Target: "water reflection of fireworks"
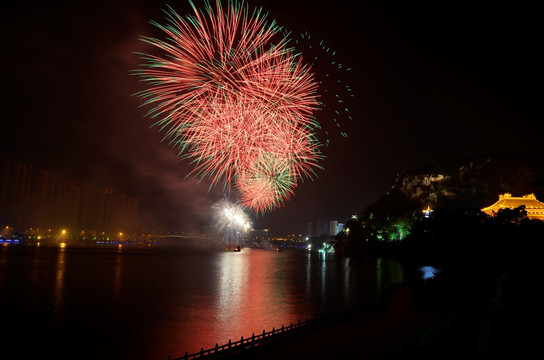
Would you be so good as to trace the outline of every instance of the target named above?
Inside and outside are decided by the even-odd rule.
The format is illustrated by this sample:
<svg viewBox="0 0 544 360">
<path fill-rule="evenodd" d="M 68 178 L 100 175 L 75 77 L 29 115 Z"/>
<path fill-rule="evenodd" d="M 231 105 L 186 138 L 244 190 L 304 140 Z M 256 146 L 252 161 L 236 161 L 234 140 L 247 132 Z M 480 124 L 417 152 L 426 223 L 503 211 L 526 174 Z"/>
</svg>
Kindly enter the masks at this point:
<svg viewBox="0 0 544 360">
<path fill-rule="evenodd" d="M 213 205 L 213 208 L 216 231 L 222 236 L 227 248 L 234 248 L 241 245 L 242 242 L 252 225 L 249 216 L 243 211 L 243 207 L 239 204 L 230 202 L 228 199 L 224 198 Z"/>
</svg>

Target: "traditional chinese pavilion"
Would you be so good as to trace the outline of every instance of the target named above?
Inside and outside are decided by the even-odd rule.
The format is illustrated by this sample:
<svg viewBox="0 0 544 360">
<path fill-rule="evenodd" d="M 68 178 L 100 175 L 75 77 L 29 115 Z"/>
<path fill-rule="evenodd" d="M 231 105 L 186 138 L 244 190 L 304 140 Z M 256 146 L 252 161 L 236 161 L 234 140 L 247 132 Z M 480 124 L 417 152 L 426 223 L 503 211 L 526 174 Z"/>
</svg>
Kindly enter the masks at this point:
<svg viewBox="0 0 544 360">
<path fill-rule="evenodd" d="M 490 215 L 495 215 L 499 210 L 507 208 L 512 209 L 522 206 L 524 206 L 527 213 L 528 218 L 533 219 L 544 220 L 544 203 L 537 200 L 534 194 L 523 195 L 522 197 L 514 197 L 509 193 L 499 195 L 499 201 L 491 205 L 480 210 Z"/>
</svg>

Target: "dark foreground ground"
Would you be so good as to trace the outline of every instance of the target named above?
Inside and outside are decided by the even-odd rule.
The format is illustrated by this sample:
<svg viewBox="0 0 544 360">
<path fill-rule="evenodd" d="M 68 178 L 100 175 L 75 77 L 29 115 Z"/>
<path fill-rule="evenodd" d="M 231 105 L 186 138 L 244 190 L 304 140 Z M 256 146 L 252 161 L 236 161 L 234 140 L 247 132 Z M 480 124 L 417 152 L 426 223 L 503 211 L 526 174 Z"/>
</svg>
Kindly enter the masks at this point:
<svg viewBox="0 0 544 360">
<path fill-rule="evenodd" d="M 361 312 L 341 321 L 249 350 L 232 357 L 238 359 L 384 359 L 398 359 L 407 357 L 421 359 L 488 359 L 507 356 L 518 358 L 534 358 L 540 331 L 534 318 L 523 309 L 514 312 L 498 310 L 493 300 L 477 311 L 424 309 L 416 306 L 413 289 L 407 285 L 399 285 L 386 295 L 383 304 L 374 311 Z"/>
</svg>

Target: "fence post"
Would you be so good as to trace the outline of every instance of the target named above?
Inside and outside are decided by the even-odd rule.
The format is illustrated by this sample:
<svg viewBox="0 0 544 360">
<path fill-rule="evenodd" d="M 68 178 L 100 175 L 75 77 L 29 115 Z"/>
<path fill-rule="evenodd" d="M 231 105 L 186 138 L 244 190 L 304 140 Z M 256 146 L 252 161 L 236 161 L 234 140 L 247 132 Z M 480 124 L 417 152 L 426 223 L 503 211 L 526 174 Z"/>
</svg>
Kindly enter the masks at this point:
<svg viewBox="0 0 544 360">
<path fill-rule="evenodd" d="M 216 343 L 215 348 L 215 353 L 219 352 L 218 351 L 218 343 Z"/>
<path fill-rule="evenodd" d="M 243 345 L 244 338 L 245 337 L 241 336 L 241 345 Z"/>
<path fill-rule="evenodd" d="M 202 346 L 201 348 L 201 351 L 200 352 L 202 358 L 204 355 L 204 350 Z"/>
<path fill-rule="evenodd" d="M 185 358 L 184 356 L 185 360 L 189 359 L 188 358 L 188 353 L 186 350 L 185 354 Z"/>
<path fill-rule="evenodd" d="M 252 333 L 252 347 L 255 347 L 255 335 L 256 334 Z"/>
<path fill-rule="evenodd" d="M 262 336 L 264 341 L 265 335 L 265 331 L 263 328 L 263 335 Z"/>
<path fill-rule="evenodd" d="M 231 339 L 229 339 L 228 346 L 229 350 L 231 347 Z"/>
</svg>

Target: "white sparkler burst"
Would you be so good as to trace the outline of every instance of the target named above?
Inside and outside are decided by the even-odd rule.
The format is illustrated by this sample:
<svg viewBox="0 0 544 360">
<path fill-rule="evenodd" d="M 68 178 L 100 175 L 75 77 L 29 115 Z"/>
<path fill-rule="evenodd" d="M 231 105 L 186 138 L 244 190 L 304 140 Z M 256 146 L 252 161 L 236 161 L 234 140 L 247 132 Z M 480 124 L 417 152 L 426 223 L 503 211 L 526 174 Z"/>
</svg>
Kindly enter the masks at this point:
<svg viewBox="0 0 544 360">
<path fill-rule="evenodd" d="M 240 245 L 240 242 L 252 225 L 249 215 L 244 212 L 243 208 L 240 204 L 231 202 L 227 199 L 223 198 L 213 206 L 214 213 L 215 227 L 218 233 L 222 234 L 227 245 Z"/>
</svg>

